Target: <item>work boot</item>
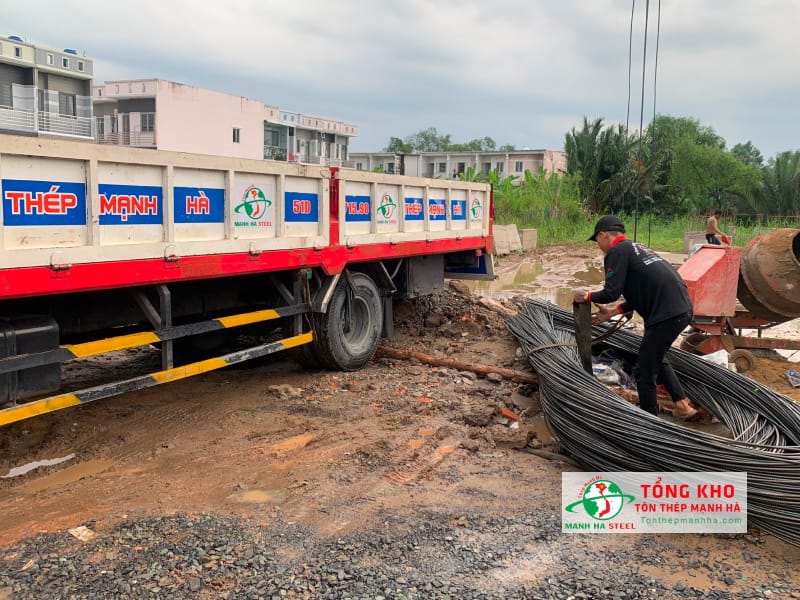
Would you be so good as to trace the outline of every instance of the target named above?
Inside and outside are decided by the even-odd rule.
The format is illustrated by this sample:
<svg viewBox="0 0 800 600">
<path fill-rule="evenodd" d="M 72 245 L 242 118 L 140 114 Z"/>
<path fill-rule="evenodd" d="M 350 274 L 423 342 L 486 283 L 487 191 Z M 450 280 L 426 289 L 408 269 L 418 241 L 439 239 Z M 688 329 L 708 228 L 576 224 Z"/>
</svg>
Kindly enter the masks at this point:
<svg viewBox="0 0 800 600">
<path fill-rule="evenodd" d="M 695 417 L 699 414 L 699 411 L 691 406 L 688 399 L 685 398 L 674 402 L 674 408 L 672 412 L 673 416 L 685 420 L 689 420 Z"/>
</svg>

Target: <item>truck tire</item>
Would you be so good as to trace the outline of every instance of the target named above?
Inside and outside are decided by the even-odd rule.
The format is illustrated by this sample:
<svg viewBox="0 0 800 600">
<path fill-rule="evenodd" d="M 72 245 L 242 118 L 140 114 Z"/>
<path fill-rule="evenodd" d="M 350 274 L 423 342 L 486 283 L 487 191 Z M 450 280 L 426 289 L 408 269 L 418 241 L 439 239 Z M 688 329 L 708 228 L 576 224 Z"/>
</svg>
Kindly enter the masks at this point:
<svg viewBox="0 0 800 600">
<path fill-rule="evenodd" d="M 302 367 L 307 370 L 320 370 L 324 367 L 320 359 L 318 350 L 316 347 L 316 342 L 310 342 L 312 343 L 305 344 L 293 349 L 290 352 L 290 357 Z"/>
<path fill-rule="evenodd" d="M 368 276 L 362 273 L 352 273 L 341 277 L 335 288 L 326 312 L 315 316 L 315 325 L 314 329 L 316 354 L 323 365 L 331 369 L 350 371 L 359 369 L 372 359 L 377 349 L 382 329 L 382 303 L 380 293 L 374 281 Z"/>
</svg>

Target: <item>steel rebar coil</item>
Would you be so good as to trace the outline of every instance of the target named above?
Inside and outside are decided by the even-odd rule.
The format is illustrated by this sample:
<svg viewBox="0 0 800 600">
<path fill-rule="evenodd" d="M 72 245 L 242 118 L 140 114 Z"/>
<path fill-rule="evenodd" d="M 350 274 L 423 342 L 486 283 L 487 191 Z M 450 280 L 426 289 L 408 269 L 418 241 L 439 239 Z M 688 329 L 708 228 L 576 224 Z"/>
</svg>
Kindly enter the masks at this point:
<svg viewBox="0 0 800 600">
<path fill-rule="evenodd" d="M 641 410 L 607 388 L 581 367 L 574 341 L 574 322 L 572 314 L 550 303 L 529 298 L 523 311 L 508 320 L 507 325 L 522 347 L 539 378 L 541 403 L 548 426 L 569 454 L 591 470 L 612 471 L 735 471 L 748 473 L 748 516 L 751 523 L 792 544 L 800 546 L 800 404 L 754 381 L 679 349 L 670 349 L 667 358 L 690 398 L 716 417 L 732 432 L 729 438 L 685 427 Z M 618 329 L 603 344 L 629 356 L 636 356 L 642 337 L 634 333 Z M 606 331 L 607 326 L 594 326 L 593 338 Z"/>
</svg>

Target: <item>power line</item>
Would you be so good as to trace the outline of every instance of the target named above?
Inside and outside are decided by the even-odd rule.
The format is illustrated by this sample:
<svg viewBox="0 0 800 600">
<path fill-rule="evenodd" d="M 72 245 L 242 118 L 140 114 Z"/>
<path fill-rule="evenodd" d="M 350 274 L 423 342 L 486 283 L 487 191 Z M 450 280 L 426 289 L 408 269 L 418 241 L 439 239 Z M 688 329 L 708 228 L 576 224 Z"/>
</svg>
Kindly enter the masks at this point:
<svg viewBox="0 0 800 600">
<path fill-rule="evenodd" d="M 656 114 L 657 86 L 658 58 L 659 53 L 660 31 L 661 7 L 661 0 L 658 0 L 657 34 L 656 42 L 654 66 L 653 93 L 653 121 L 655 124 Z"/>
<path fill-rule="evenodd" d="M 641 174 L 641 170 L 643 163 L 642 138 L 645 93 L 646 61 L 647 53 L 647 40 L 649 20 L 649 0 L 646 0 L 645 24 L 644 33 L 642 71 L 642 88 L 640 110 L 639 137 L 639 159 L 637 167 Z M 636 195 L 636 199 L 634 221 L 634 242 L 637 238 L 639 213 L 639 197 L 641 194 L 641 176 L 639 179 L 639 189 Z"/>
<path fill-rule="evenodd" d="M 653 119 L 651 124 L 652 130 L 652 138 L 651 165 L 654 164 L 656 144 L 656 120 L 657 112 L 656 108 L 657 94 L 657 83 L 658 61 L 660 34 L 661 0 L 658 0 L 658 7 L 657 30 L 656 44 L 654 60 L 653 98 Z M 650 235 L 651 237 L 654 203 L 654 199 L 651 192 L 650 198 L 651 202 L 648 221 L 648 246 L 651 242 Z"/>
<path fill-rule="evenodd" d="M 632 0 L 631 14 L 629 34 L 628 70 L 628 90 L 627 101 L 626 122 L 625 131 L 627 136 L 627 134 L 629 127 L 630 107 L 631 101 L 631 85 L 632 63 L 632 45 L 633 25 L 635 4 L 635 0 Z"/>
</svg>

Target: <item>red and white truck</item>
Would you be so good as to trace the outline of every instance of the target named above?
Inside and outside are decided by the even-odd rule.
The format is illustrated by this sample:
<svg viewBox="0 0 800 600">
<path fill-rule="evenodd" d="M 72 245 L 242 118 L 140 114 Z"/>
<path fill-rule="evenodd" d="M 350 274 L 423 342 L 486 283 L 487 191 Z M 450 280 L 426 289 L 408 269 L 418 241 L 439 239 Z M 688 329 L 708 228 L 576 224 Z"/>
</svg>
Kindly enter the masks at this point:
<svg viewBox="0 0 800 600">
<path fill-rule="evenodd" d="M 413 177 L 245 159 L 106 146 L 68 140 L 0 135 L 0 327 L 0 426 L 32 416 L 187 377 L 289 348 L 327 368 L 355 371 L 372 358 L 381 336 L 391 335 L 393 298 L 421 296 L 443 287 L 444 278 L 492 278 L 492 193 L 489 184 Z M 114 379 L 82 389 L 63 391 L 62 365 L 139 347 L 159 347 L 160 368 L 120 379 Z"/>
</svg>

